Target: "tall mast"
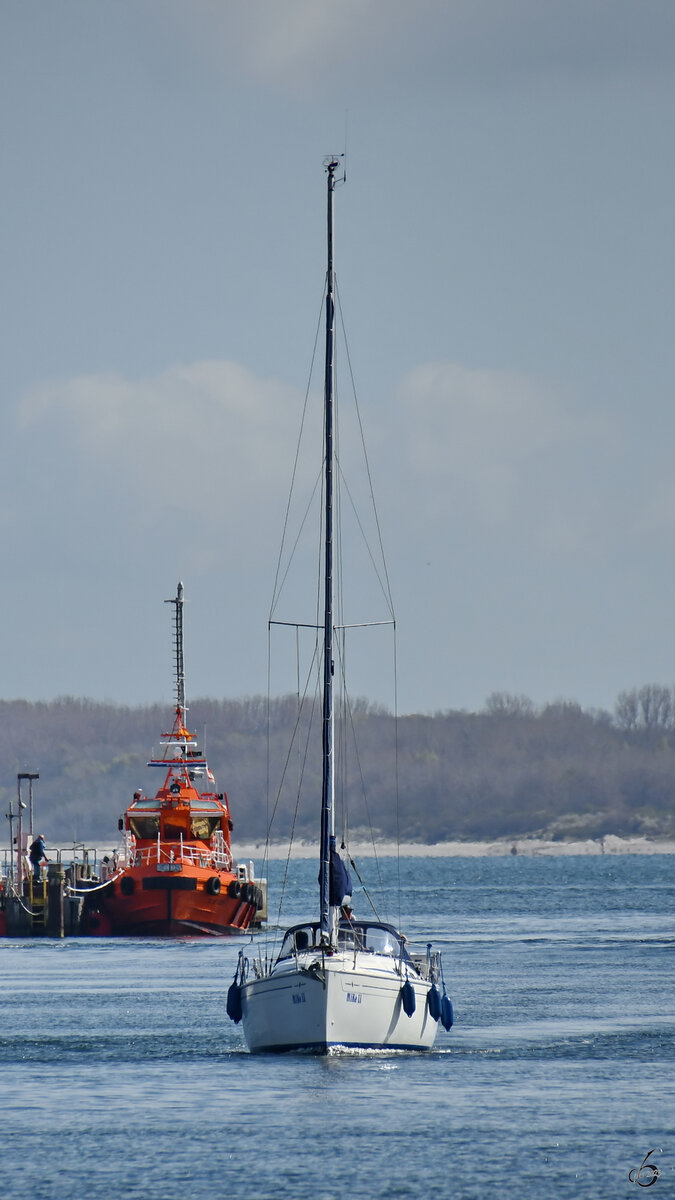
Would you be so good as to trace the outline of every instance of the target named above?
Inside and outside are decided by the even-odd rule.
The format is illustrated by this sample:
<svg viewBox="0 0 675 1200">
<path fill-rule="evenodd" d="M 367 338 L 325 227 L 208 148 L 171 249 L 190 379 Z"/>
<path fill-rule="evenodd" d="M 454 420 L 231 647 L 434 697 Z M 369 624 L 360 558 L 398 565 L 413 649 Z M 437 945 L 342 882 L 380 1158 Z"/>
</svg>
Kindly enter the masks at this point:
<svg viewBox="0 0 675 1200">
<path fill-rule="evenodd" d="M 176 598 L 164 602 L 173 604 L 175 609 L 174 620 L 175 680 L 177 713 L 182 723 L 186 708 L 184 661 L 183 607 L 184 602 L 183 598 L 184 592 L 183 585 L 180 581 L 177 586 Z"/>
<path fill-rule="evenodd" d="M 333 197 L 339 160 L 331 157 L 324 163 L 327 173 L 327 264 L 326 287 L 324 407 L 325 502 L 324 615 L 322 763 L 323 761 L 322 786 L 319 886 L 320 894 L 320 919 L 322 942 L 330 941 L 332 930 L 330 895 L 330 870 L 331 846 L 334 836 L 333 697 L 332 693 L 333 677 L 333 401 L 335 317 L 333 251 Z"/>
</svg>

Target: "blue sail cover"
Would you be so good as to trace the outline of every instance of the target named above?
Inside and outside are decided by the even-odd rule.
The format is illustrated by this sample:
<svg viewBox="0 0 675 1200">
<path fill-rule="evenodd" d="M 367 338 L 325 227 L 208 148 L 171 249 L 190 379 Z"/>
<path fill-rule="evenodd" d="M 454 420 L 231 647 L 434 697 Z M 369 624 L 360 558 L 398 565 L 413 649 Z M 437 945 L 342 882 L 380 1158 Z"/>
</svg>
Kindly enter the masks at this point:
<svg viewBox="0 0 675 1200">
<path fill-rule="evenodd" d="M 342 858 L 336 848 L 332 839 L 330 850 L 330 896 L 329 903 L 333 906 L 339 906 L 352 896 L 352 885 L 349 872 Z"/>
</svg>

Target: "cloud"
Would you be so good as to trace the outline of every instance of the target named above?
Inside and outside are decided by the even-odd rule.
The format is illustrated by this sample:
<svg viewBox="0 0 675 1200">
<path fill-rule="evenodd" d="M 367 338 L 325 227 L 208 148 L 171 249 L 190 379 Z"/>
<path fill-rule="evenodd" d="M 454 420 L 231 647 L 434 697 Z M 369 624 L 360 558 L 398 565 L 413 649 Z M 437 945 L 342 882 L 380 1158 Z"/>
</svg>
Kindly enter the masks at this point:
<svg viewBox="0 0 675 1200">
<path fill-rule="evenodd" d="M 279 380 L 259 378 L 242 365 L 227 361 L 204 361 L 172 368 L 155 377 L 135 381 L 116 376 L 93 376 L 40 386 L 22 399 L 18 415 L 18 459 L 34 463 L 29 497 L 26 480 L 14 488 L 15 504 L 26 512 L 41 494 L 49 522 L 71 530 L 97 516 L 98 527 L 117 537 L 119 525 L 134 542 L 173 533 L 188 538 L 194 553 L 207 558 L 225 534 L 254 554 L 261 538 L 269 547 L 278 535 L 295 453 L 302 397 Z M 409 531 L 422 522 L 430 538 L 455 527 L 483 534 L 516 536 L 567 553 L 590 551 L 598 541 L 606 544 L 620 507 L 611 484 L 625 446 L 621 425 L 600 414 L 583 412 L 542 382 L 514 372 L 468 368 L 449 361 L 421 364 L 405 377 L 386 419 L 368 413 L 368 441 L 376 479 L 384 474 L 384 500 L 393 528 Z M 339 457 L 348 485 L 361 510 L 371 484 L 356 463 L 359 438 L 350 413 L 343 414 Z M 319 411 L 312 405 L 314 450 L 301 458 L 302 478 L 293 519 L 299 523 L 320 464 Z M 643 495 L 644 511 L 649 512 L 651 487 Z"/>
<path fill-rule="evenodd" d="M 182 4 L 162 8 L 161 19 L 171 18 L 210 61 L 260 83 L 267 83 L 294 91 L 313 90 L 328 78 L 346 72 L 352 79 L 355 68 L 373 77 L 396 60 L 409 32 L 417 30 L 427 11 L 437 7 L 426 0 L 413 12 L 405 0 L 343 0 L 339 5 L 307 0 L 286 0 L 282 6 L 275 0 L 258 0 L 253 4 L 223 3 L 218 0 L 194 0 L 188 14 Z"/>
<path fill-rule="evenodd" d="M 673 66 L 674 13 L 670 0 L 651 0 L 648 14 L 632 0 L 615 0 L 609 13 L 605 0 L 558 0 L 542 5 L 541 0 L 507 0 L 495 6 L 494 0 L 418 0 L 414 6 L 407 0 L 344 0 L 338 5 L 321 0 L 260 0 L 247 4 L 224 0 L 194 0 L 190 6 L 165 1 L 157 11 L 162 22 L 169 20 L 219 69 L 296 93 L 338 86 L 342 97 L 346 88 L 394 86 L 399 91 L 427 85 L 451 87 L 455 78 L 491 84 L 506 78 L 522 84 L 524 76 L 562 74 L 574 77 L 614 74 L 666 72 Z"/>
<path fill-rule="evenodd" d="M 134 510 L 137 528 L 147 529 L 171 514 L 181 532 L 190 523 L 195 539 L 211 537 L 214 527 L 229 526 L 246 514 L 268 511 L 272 496 L 278 504 L 279 488 L 292 454 L 292 424 L 287 417 L 299 400 L 292 390 L 275 380 L 259 378 L 233 362 L 205 361 L 172 368 L 154 378 L 132 381 L 119 376 L 91 376 L 41 386 L 22 399 L 18 416 L 18 432 L 42 465 L 43 478 L 68 461 L 67 495 L 74 487 L 81 502 L 103 506 L 109 519 L 108 505 L 114 496 L 116 510 Z"/>
<path fill-rule="evenodd" d="M 399 423 L 397 440 L 405 455 L 398 469 L 415 489 L 416 504 L 422 508 L 426 519 L 497 531 L 521 530 L 540 545 L 570 551 L 590 547 L 608 520 L 598 493 L 598 479 L 607 476 L 606 461 L 599 470 L 600 461 L 619 454 L 623 438 L 618 424 L 599 414 L 581 413 L 541 381 L 508 371 L 470 369 L 450 362 L 420 364 L 401 384 L 397 407 Z"/>
<path fill-rule="evenodd" d="M 165 658 L 155 608 L 182 577 L 195 606 L 190 628 L 191 664 L 205 694 L 243 694 L 263 687 L 265 631 L 303 400 L 295 389 L 230 361 L 200 361 L 137 380 L 114 376 L 91 376 L 41 385 L 23 398 L 13 423 L 8 418 L 3 453 L 3 550 L 16 583 L 5 595 L 5 624 L 17 631 L 13 670 L 8 660 L 7 694 L 104 694 L 122 698 L 161 695 Z M 634 474 L 627 494 L 625 468 L 631 440 L 618 420 L 581 411 L 578 400 L 524 373 L 470 368 L 448 361 L 419 364 L 402 382 L 385 415 L 373 408 L 363 414 L 381 526 L 401 629 L 417 630 L 402 652 L 401 679 L 407 680 L 405 705 L 446 703 L 448 663 L 439 653 L 432 629 L 448 623 L 463 631 L 452 654 L 466 654 L 478 701 L 497 685 L 531 691 L 522 663 L 501 662 L 512 635 L 507 617 L 494 614 L 517 602 L 517 636 L 539 645 L 528 623 L 565 610 L 576 638 L 579 593 L 590 607 L 603 603 L 607 585 L 630 559 L 631 538 L 659 502 L 667 468 Z M 348 621 L 386 618 L 362 549 L 347 538 Z M 277 618 L 309 621 L 312 598 L 299 583 L 316 564 L 316 529 L 313 523 Z M 358 645 L 356 691 L 379 698 L 384 671 Z M 353 496 L 352 463 L 359 433 L 348 420 L 340 435 L 340 460 Z M 309 452 L 310 468 L 300 484 L 306 498 L 320 466 L 320 445 Z M 345 520 L 351 520 L 350 499 L 344 496 Z M 135 597 L 130 616 L 123 601 Z"/>
</svg>

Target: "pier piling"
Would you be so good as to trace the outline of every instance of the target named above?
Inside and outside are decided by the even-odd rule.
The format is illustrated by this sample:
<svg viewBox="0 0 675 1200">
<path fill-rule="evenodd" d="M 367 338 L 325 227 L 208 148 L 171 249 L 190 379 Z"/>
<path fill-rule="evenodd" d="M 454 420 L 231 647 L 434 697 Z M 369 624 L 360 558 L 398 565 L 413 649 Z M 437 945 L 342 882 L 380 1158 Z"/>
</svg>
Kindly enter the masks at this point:
<svg viewBox="0 0 675 1200">
<path fill-rule="evenodd" d="M 47 936 L 58 938 L 65 936 L 64 915 L 64 887 L 65 875 L 61 863 L 50 863 L 48 868 L 47 887 Z"/>
</svg>

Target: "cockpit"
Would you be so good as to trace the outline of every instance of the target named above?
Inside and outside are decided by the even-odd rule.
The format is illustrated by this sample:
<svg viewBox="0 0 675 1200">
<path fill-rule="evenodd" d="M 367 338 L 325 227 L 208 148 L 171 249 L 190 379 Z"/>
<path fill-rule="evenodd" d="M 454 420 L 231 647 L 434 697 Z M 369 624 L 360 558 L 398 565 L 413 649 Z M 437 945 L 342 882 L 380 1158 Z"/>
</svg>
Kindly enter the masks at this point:
<svg viewBox="0 0 675 1200">
<path fill-rule="evenodd" d="M 341 921 L 338 927 L 338 950 L 355 950 L 387 956 L 408 958 L 405 941 L 391 925 L 378 922 L 356 921 Z M 308 951 L 321 951 L 321 930 L 318 921 L 294 926 L 286 932 L 277 961 Z"/>
</svg>

